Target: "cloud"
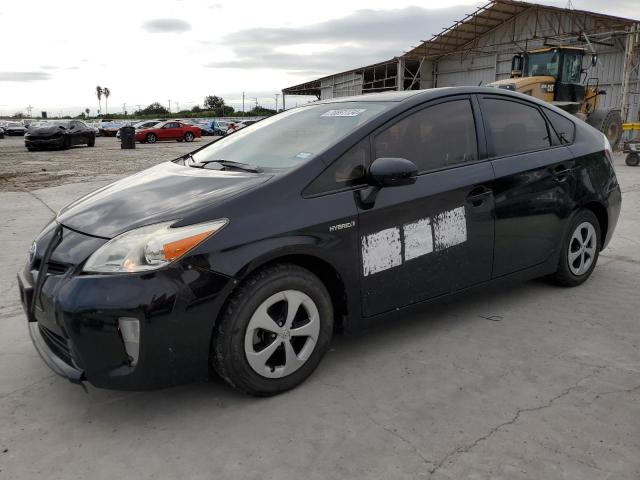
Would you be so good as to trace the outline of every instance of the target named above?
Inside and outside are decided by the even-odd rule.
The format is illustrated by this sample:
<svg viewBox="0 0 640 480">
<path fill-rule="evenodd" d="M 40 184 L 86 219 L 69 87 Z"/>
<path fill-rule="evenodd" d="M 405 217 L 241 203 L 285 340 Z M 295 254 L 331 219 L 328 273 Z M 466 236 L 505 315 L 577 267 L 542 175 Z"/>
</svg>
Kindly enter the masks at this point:
<svg viewBox="0 0 640 480">
<path fill-rule="evenodd" d="M 59 68 L 59 67 L 51 65 L 43 65 L 39 67 L 44 70 L 55 70 Z"/>
<path fill-rule="evenodd" d="M 209 4 L 208 8 L 213 10 L 222 9 L 223 7 L 224 6 L 220 3 Z"/>
<path fill-rule="evenodd" d="M 236 58 L 231 61 L 214 61 L 204 65 L 210 68 L 256 68 L 279 69 L 292 73 L 311 75 L 324 75 L 389 59 L 401 54 L 460 18 L 470 9 L 466 6 L 459 6 L 443 9 L 427 9 L 415 6 L 390 10 L 359 10 L 345 17 L 300 27 L 270 28 L 261 27 L 241 30 L 225 36 L 220 41 L 234 52 Z"/>
<path fill-rule="evenodd" d="M 49 80 L 52 75 L 46 72 L 41 72 L 31 71 L 29 72 L 0 72 L 0 82 L 31 82 L 45 80 Z"/>
<path fill-rule="evenodd" d="M 147 21 L 142 24 L 143 29 L 150 33 L 182 33 L 191 30 L 191 25 L 186 21 L 179 19 L 162 18 Z"/>
</svg>

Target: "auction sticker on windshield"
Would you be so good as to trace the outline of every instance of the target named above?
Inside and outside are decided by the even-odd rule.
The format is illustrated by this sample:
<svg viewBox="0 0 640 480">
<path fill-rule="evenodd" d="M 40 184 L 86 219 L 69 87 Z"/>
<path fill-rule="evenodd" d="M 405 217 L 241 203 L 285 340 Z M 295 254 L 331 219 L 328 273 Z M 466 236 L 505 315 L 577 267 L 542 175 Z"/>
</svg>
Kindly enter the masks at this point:
<svg viewBox="0 0 640 480">
<path fill-rule="evenodd" d="M 321 117 L 354 117 L 359 115 L 367 109 L 333 109 L 335 110 L 330 110 L 322 114 Z"/>
</svg>

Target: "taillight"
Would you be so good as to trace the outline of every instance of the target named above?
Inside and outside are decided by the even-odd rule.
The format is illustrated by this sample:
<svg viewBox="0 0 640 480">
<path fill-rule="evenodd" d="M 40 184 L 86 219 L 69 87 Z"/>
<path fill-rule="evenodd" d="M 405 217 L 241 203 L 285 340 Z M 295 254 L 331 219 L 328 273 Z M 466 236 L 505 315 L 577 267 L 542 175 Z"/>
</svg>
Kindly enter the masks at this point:
<svg viewBox="0 0 640 480">
<path fill-rule="evenodd" d="M 615 170 L 614 158 L 612 148 L 609 141 L 607 137 L 603 134 L 604 146 L 605 154 L 611 165 L 614 170 Z"/>
</svg>

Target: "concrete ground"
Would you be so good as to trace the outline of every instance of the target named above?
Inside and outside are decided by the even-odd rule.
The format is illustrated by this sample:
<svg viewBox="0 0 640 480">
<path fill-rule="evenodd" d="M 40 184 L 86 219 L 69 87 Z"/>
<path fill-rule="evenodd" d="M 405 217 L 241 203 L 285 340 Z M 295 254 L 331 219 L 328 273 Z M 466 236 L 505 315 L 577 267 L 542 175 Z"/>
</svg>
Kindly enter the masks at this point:
<svg viewBox="0 0 640 480">
<path fill-rule="evenodd" d="M 0 283 L 0 478 L 13 479 L 267 479 L 526 479 L 640 479 L 640 184 L 640 168 L 626 167 L 619 156 L 616 166 L 624 194 L 622 215 L 611 246 L 604 251 L 592 278 L 582 287 L 564 290 L 537 280 L 498 291 L 489 290 L 463 297 L 357 335 L 335 337 L 332 349 L 311 379 L 295 390 L 273 398 L 258 399 L 240 395 L 218 381 L 144 393 L 125 393 L 89 388 L 88 393 L 51 373 L 33 349 L 18 298 L 15 272 L 22 267 L 31 240 L 59 207 L 105 182 L 73 183 L 34 191 L 0 191 L 0 241 L 2 245 Z"/>
</svg>

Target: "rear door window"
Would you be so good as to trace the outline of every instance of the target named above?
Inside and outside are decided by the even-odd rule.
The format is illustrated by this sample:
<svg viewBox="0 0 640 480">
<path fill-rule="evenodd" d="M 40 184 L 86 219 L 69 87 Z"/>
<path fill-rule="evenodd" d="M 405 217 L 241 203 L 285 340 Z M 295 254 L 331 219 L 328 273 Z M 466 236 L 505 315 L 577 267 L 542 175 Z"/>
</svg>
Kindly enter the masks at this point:
<svg viewBox="0 0 640 480">
<path fill-rule="evenodd" d="M 493 98 L 484 98 L 482 104 L 483 117 L 493 156 L 507 156 L 549 148 L 552 144 L 546 121 L 538 109 L 534 106 L 509 100 L 505 100 Z"/>
<path fill-rule="evenodd" d="M 476 161 L 478 157 L 476 132 L 472 107 L 469 99 L 459 99 L 445 102 L 427 107 L 406 117 L 387 128 L 375 137 L 375 158 L 390 157 L 396 157 L 408 159 L 415 163 L 420 173 L 458 164 Z"/>
</svg>

